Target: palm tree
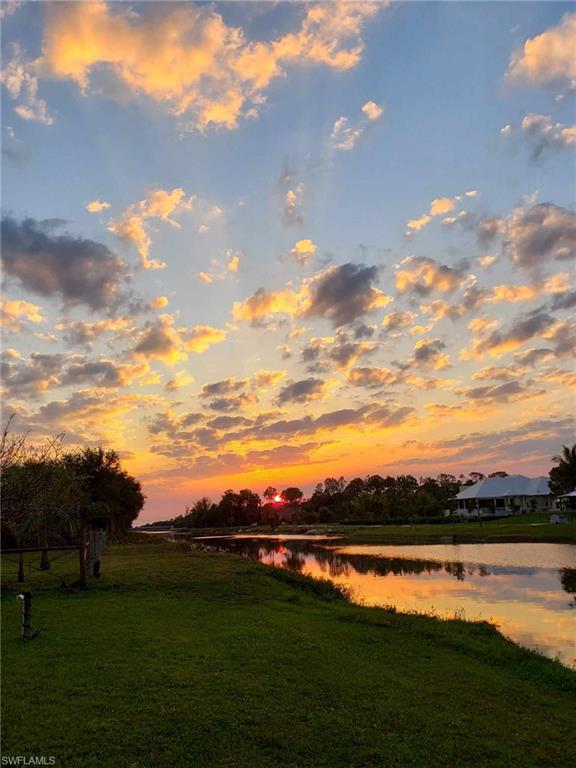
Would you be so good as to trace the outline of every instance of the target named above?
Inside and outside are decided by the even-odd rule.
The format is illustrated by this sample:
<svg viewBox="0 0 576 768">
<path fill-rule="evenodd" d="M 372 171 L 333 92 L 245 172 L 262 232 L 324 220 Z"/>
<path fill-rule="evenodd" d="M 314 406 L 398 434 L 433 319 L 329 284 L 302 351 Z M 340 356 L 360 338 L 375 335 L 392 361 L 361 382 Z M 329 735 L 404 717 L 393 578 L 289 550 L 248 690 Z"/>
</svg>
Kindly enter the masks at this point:
<svg viewBox="0 0 576 768">
<path fill-rule="evenodd" d="M 552 461 L 557 465 L 549 471 L 551 492 L 557 495 L 568 493 L 576 489 L 576 443 L 570 448 L 566 446 L 562 446 L 562 454 L 552 457 Z"/>
</svg>

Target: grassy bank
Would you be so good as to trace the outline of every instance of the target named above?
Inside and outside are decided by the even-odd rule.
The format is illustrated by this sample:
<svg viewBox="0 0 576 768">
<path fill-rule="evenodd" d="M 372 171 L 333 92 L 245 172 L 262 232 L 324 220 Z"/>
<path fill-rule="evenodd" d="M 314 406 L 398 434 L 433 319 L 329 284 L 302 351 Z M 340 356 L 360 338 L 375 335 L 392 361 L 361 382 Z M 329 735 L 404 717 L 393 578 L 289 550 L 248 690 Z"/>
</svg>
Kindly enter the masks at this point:
<svg viewBox="0 0 576 768">
<path fill-rule="evenodd" d="M 42 629 L 40 636 L 27 644 L 18 639 L 19 609 L 15 599 L 17 585 L 7 576 L 2 604 L 3 698 L 4 755 L 54 755 L 57 765 L 75 768 L 225 768 L 323 768 L 505 766 L 573 766 L 576 673 L 508 642 L 487 625 L 403 615 L 349 605 L 334 589 L 230 555 L 194 551 L 149 537 L 146 542 L 111 547 L 106 554 L 101 581 L 86 593 L 42 588 L 46 574 L 32 574 L 28 583 L 34 587 L 34 624 Z"/>
<path fill-rule="evenodd" d="M 383 543 L 427 543 L 449 539 L 457 543 L 474 542 L 541 542 L 576 543 L 576 519 L 566 524 L 549 524 L 549 515 L 534 514 L 488 521 L 461 522 L 432 525 L 388 526 L 343 526 L 337 529 L 347 542 L 372 544 Z"/>
<path fill-rule="evenodd" d="M 312 530 L 321 533 L 328 532 L 342 537 L 343 543 L 369 544 L 408 543 L 429 543 L 450 540 L 456 543 L 473 542 L 551 542 L 576 544 L 576 515 L 573 511 L 570 522 L 566 524 L 549 524 L 549 514 L 538 513 L 488 521 L 458 522 L 444 522 L 437 524 L 391 525 L 365 525 L 311 524 L 301 525 L 283 524 L 275 532 L 279 534 L 302 533 Z M 188 534 L 196 536 L 237 534 L 238 528 L 221 529 L 190 529 Z M 257 533 L 271 533 L 271 527 L 259 526 L 248 530 Z"/>
</svg>

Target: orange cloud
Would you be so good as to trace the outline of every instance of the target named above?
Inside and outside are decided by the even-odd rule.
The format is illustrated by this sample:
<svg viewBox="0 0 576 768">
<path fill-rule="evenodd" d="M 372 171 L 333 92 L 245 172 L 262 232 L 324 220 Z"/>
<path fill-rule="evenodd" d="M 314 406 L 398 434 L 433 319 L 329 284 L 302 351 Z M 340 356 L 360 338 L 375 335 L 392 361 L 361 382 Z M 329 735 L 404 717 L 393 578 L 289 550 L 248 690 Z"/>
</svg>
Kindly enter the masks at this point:
<svg viewBox="0 0 576 768">
<path fill-rule="evenodd" d="M 188 4 L 160 12 L 139 13 L 135 10 L 118 9 L 114 3 L 94 2 L 47 6 L 41 57 L 34 64 L 34 70 L 41 76 L 73 80 L 86 95 L 91 89 L 91 77 L 98 68 L 107 66 L 128 93 L 144 95 L 166 106 L 170 112 L 183 119 L 182 128 L 204 130 L 209 126 L 235 128 L 240 117 L 254 117 L 265 100 L 265 92 L 273 80 L 284 75 L 288 66 L 320 64 L 337 71 L 350 69 L 359 62 L 363 49 L 361 34 L 363 25 L 379 11 L 380 3 L 331 3 L 329 7 L 322 4 L 308 6 L 298 29 L 269 42 L 250 42 L 239 27 L 228 26 L 214 8 Z"/>
<path fill-rule="evenodd" d="M 419 231 L 429 224 L 433 217 L 440 216 L 453 211 L 457 203 L 461 202 L 464 198 L 472 198 L 477 197 L 478 193 L 476 190 L 470 190 L 461 195 L 456 195 L 454 198 L 444 197 L 435 198 L 431 201 L 428 212 L 417 218 L 409 220 L 406 225 L 409 230 Z M 457 215 L 444 219 L 443 223 L 449 225 L 456 223 L 458 220 L 467 216 L 466 211 L 460 211 Z"/>
<path fill-rule="evenodd" d="M 185 348 L 189 351 L 197 353 L 201 353 L 207 350 L 211 346 L 220 343 L 225 340 L 227 335 L 226 331 L 222 329 L 218 329 L 208 325 L 196 326 L 190 329 L 182 331 L 182 338 Z"/>
<path fill-rule="evenodd" d="M 167 381 L 165 385 L 165 389 L 170 392 L 176 391 L 194 382 L 194 378 L 188 373 L 183 371 L 178 371 L 172 378 Z"/>
<path fill-rule="evenodd" d="M 444 343 L 437 339 L 423 339 L 415 343 L 411 360 L 411 364 L 430 368 L 433 370 L 442 370 L 450 366 L 450 361 L 448 355 L 442 352 L 445 347 Z"/>
<path fill-rule="evenodd" d="M 289 288 L 274 292 L 269 292 L 264 289 L 260 289 L 243 302 L 235 302 L 233 306 L 233 319 L 237 321 L 247 320 L 253 322 L 260 321 L 273 314 L 286 314 L 290 316 L 301 316 L 304 312 L 309 300 L 309 291 L 305 285 L 299 293 Z"/>
<path fill-rule="evenodd" d="M 383 107 L 379 105 L 373 101 L 367 101 L 362 107 L 362 111 L 366 116 L 369 120 L 374 121 L 379 119 L 383 115 L 384 111 Z"/>
<path fill-rule="evenodd" d="M 473 275 L 465 274 L 459 269 L 442 265 L 431 259 L 420 257 L 409 256 L 402 260 L 396 269 L 395 278 L 397 290 L 401 293 L 413 290 L 420 295 L 426 295 L 433 291 L 449 293 L 461 288 L 469 288 L 477 281 Z"/>
<path fill-rule="evenodd" d="M 25 322 L 30 322 L 36 324 L 43 322 L 44 320 L 41 307 L 23 300 L 12 300 L 2 302 L 0 313 L 0 318 L 2 326 L 7 332 L 17 333 L 22 331 Z"/>
<path fill-rule="evenodd" d="M 455 202 L 453 199 L 446 197 L 438 198 L 432 200 L 430 206 L 430 216 L 436 216 L 441 215 L 449 212 L 453 210 L 455 206 Z"/>
<path fill-rule="evenodd" d="M 225 330 L 206 325 L 189 328 L 185 327 L 175 327 L 174 317 L 170 315 L 161 315 L 156 321 L 148 323 L 138 336 L 133 352 L 137 357 L 160 360 L 169 365 L 173 365 L 180 361 L 186 360 L 190 352 L 201 353 L 207 350 L 210 346 L 220 343 L 226 338 L 227 334 Z"/>
<path fill-rule="evenodd" d="M 197 197 L 193 195 L 187 198 L 183 188 L 176 188 L 169 192 L 160 188 L 153 188 L 147 198 L 129 206 L 117 219 L 111 221 L 108 230 L 125 242 L 135 245 L 140 257 L 140 264 L 143 269 L 161 269 L 167 266 L 164 262 L 148 258 L 152 242 L 148 232 L 146 221 L 152 218 L 157 218 L 179 229 L 180 224 L 171 217 L 185 211 L 191 211 Z"/>
<path fill-rule="evenodd" d="M 525 41 L 523 47 L 512 55 L 507 74 L 508 79 L 515 81 L 525 81 L 539 85 L 554 85 L 561 81 L 565 81 L 572 87 L 576 82 L 576 13 L 566 13 L 558 25 L 550 28 L 539 35 Z"/>
<path fill-rule="evenodd" d="M 272 387 L 286 377 L 286 371 L 272 371 L 262 370 L 252 376 L 251 379 L 253 386 L 258 389 Z"/>
<path fill-rule="evenodd" d="M 470 348 L 461 350 L 460 357 L 464 360 L 476 359 L 480 360 L 487 354 L 494 358 L 498 358 L 517 349 L 535 337 L 544 336 L 549 332 L 554 323 L 552 316 L 540 307 L 540 309 L 516 318 L 508 328 L 504 330 L 497 328 L 492 330 L 487 336 L 483 335 L 479 338 L 473 338 Z M 494 327 L 483 318 L 478 318 L 476 323 L 470 322 L 469 329 L 482 334 Z"/>
<path fill-rule="evenodd" d="M 318 247 L 309 239 L 304 239 L 296 242 L 293 248 L 291 249 L 290 254 L 295 261 L 301 266 L 305 266 L 313 255 L 314 255 Z"/>
<path fill-rule="evenodd" d="M 133 318 L 124 316 L 91 322 L 83 321 L 76 321 L 69 319 L 61 321 L 56 324 L 57 329 L 64 332 L 63 337 L 68 344 L 77 345 L 91 346 L 95 340 L 107 333 L 112 333 L 121 336 L 126 336 L 131 335 L 134 331 L 134 322 Z"/>
<path fill-rule="evenodd" d="M 388 368 L 364 367 L 353 368 L 348 372 L 346 377 L 348 382 L 356 386 L 362 386 L 372 388 L 380 387 L 389 384 L 397 383 L 398 379 L 398 374 L 392 373 Z"/>
<path fill-rule="evenodd" d="M 91 213 L 101 213 L 102 211 L 111 208 L 110 203 L 103 201 L 98 200 L 94 200 L 89 202 L 84 206 L 86 210 Z"/>
<path fill-rule="evenodd" d="M 168 305 L 169 301 L 167 297 L 162 295 L 159 295 L 152 300 L 151 305 L 152 309 L 160 309 L 164 308 Z"/>
<path fill-rule="evenodd" d="M 431 220 L 431 216 L 424 214 L 420 218 L 416 219 L 412 219 L 407 222 L 407 228 L 418 231 L 425 227 Z"/>
<path fill-rule="evenodd" d="M 302 281 L 299 289 L 295 290 L 289 286 L 280 291 L 270 292 L 262 288 L 243 302 L 236 302 L 233 306 L 233 319 L 238 320 L 248 320 L 257 325 L 265 322 L 270 315 L 285 314 L 291 317 L 323 317 L 330 320 L 337 327 L 353 321 L 372 311 L 385 307 L 392 301 L 392 297 L 386 295 L 371 284 L 378 279 L 378 267 L 348 263 L 342 265 L 328 268 Z"/>
<path fill-rule="evenodd" d="M 228 252 L 229 261 L 227 267 L 229 272 L 236 273 L 238 272 L 240 263 L 240 254 L 232 252 Z"/>
</svg>

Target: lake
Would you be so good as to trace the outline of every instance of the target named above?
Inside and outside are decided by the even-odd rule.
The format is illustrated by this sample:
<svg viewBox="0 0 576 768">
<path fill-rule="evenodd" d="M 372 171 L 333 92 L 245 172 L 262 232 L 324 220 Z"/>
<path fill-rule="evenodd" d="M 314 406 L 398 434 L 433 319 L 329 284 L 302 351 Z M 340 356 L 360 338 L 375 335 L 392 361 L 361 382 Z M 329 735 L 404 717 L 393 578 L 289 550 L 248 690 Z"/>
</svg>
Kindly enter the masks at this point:
<svg viewBox="0 0 576 768">
<path fill-rule="evenodd" d="M 268 565 L 284 568 L 317 578 L 325 578 L 351 589 L 354 602 L 374 606 L 394 606 L 400 611 L 426 612 L 447 618 L 455 617 L 471 620 L 487 620 L 497 625 L 503 634 L 520 644 L 548 655 L 576 669 L 576 546 L 568 544 L 538 543 L 515 543 L 396 545 L 339 545 L 337 540 L 324 536 L 259 536 L 240 535 L 232 537 L 205 537 L 203 543 L 256 559 Z"/>
</svg>

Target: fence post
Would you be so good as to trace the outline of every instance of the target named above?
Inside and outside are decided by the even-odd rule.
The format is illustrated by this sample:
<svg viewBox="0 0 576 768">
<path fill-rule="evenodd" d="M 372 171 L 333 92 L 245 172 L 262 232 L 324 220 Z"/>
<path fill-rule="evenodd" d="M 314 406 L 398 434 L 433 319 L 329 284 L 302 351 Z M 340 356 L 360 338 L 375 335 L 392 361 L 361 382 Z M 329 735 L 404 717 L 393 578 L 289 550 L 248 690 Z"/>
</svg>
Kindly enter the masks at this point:
<svg viewBox="0 0 576 768">
<path fill-rule="evenodd" d="M 106 539 L 106 532 L 99 530 L 91 530 L 90 535 L 90 557 L 89 559 L 90 569 L 94 577 L 99 577 L 101 573 L 101 558 Z"/>
<path fill-rule="evenodd" d="M 32 597 L 31 592 L 25 592 L 17 596 L 22 602 L 22 614 L 21 637 L 23 639 L 32 639 L 38 634 L 32 628 L 31 619 Z"/>
</svg>

